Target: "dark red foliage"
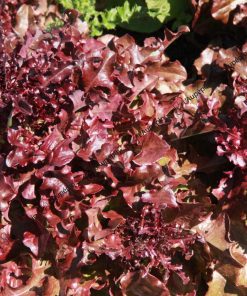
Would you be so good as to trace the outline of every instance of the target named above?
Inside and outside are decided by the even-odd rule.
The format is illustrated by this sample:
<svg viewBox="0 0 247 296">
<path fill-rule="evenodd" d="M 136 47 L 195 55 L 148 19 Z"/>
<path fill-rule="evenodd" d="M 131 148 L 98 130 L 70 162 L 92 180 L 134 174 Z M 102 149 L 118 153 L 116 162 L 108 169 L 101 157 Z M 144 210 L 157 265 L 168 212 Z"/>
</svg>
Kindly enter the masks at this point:
<svg viewBox="0 0 247 296">
<path fill-rule="evenodd" d="M 1 213 L 0 236 L 0 287 L 2 295 L 146 295 L 206 295 L 215 295 L 214 284 L 219 282 L 222 292 L 228 280 L 231 285 L 229 293 L 246 296 L 246 255 L 244 251 L 246 240 L 238 234 L 246 232 L 246 169 L 247 155 L 246 60 L 240 61 L 231 68 L 230 62 L 247 50 L 246 44 L 240 48 L 221 49 L 210 47 L 204 50 L 194 64 L 200 80 L 188 83 L 186 70 L 179 61 L 171 61 L 164 50 L 182 34 L 188 32 L 188 27 L 183 27 L 176 33 L 165 30 L 165 39 L 147 38 L 142 46 L 138 46 L 131 36 L 107 36 L 97 39 L 89 38 L 75 17 L 62 28 L 46 32 L 29 26 L 21 36 L 14 31 L 13 16 L 19 6 L 13 1 L 6 1 L 1 11 L 0 60 L 0 154 L 0 209 Z M 184 100 L 203 87 L 204 91 L 188 102 Z M 212 77 L 214 66 L 219 74 Z"/>
</svg>

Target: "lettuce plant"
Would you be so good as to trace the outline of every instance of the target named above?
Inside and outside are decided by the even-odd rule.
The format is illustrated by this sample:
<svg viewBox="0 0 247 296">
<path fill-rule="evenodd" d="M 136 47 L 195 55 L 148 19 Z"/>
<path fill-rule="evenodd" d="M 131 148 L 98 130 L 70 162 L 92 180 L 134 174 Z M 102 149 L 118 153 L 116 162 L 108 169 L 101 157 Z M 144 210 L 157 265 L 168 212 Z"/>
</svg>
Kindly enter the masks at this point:
<svg viewBox="0 0 247 296">
<path fill-rule="evenodd" d="M 148 37 L 140 47 L 131 36 L 103 36 L 97 39 L 88 37 L 79 20 L 48 32 L 29 26 L 19 36 L 14 21 L 17 9 L 13 0 L 6 0 L 0 14 L 0 118 L 0 294 L 4 296 L 43 295 L 109 296 L 238 295 L 247 295 L 246 262 L 246 241 L 247 135 L 246 60 L 247 44 L 226 49 L 209 45 L 193 64 L 201 81 L 188 82 L 186 70 L 179 61 L 170 61 L 166 54 L 167 47 L 183 33 L 188 31 L 187 27 L 180 28 L 176 34 L 165 29 L 165 39 Z M 203 82 L 206 90 L 186 102 L 182 100 L 199 90 Z M 240 62 L 231 64 L 241 56 L 246 56 Z M 19 25 L 27 23 L 25 17 Z"/>
<path fill-rule="evenodd" d="M 157 30 L 166 22 L 170 20 L 175 20 L 174 26 L 190 21 L 191 17 L 190 17 L 187 0 L 136 0 L 138 1 L 130 0 L 122 0 L 116 1 L 112 0 L 104 1 L 100 7 L 101 11 L 97 10 L 100 1 L 92 0 L 57 0 L 65 9 L 77 9 L 81 14 L 84 20 L 86 20 L 90 26 L 92 35 L 97 36 L 102 34 L 103 30 L 109 30 L 114 29 L 118 26 L 137 32 L 150 33 Z"/>
<path fill-rule="evenodd" d="M 177 170 L 174 163 L 178 157 L 176 150 L 164 140 L 157 130 L 147 133 L 141 140 L 136 131 L 144 128 L 157 118 L 164 117 L 168 111 L 162 107 L 158 93 L 172 80 L 180 89 L 187 73 L 179 62 L 163 62 L 165 49 L 188 28 L 183 28 L 166 40 L 146 39 L 144 47 L 139 47 L 129 34 L 120 38 L 114 37 L 110 44 L 83 35 L 76 26 L 67 25 L 49 32 L 29 31 L 23 41 L 14 36 L 10 20 L 5 18 L 3 37 L 5 41 L 1 50 L 1 63 L 4 67 L 4 75 L 0 90 L 1 94 L 0 109 L 2 121 L 1 128 L 4 142 L 1 146 L 0 167 L 1 208 L 0 241 L 0 292 L 4 295 L 22 295 L 26 293 L 37 295 L 94 295 L 97 289 L 101 295 L 130 295 L 132 288 L 128 283 L 140 275 L 145 284 L 141 283 L 138 289 L 144 292 L 150 284 L 153 291 L 157 290 L 161 293 L 169 290 L 168 279 L 173 282 L 173 277 L 179 277 L 191 291 L 198 284 L 191 281 L 195 274 L 186 267 L 193 256 L 193 251 L 207 243 L 198 233 L 192 233 L 186 224 L 165 217 L 170 211 L 177 213 L 180 207 L 176 199 L 177 186 L 188 182 Z M 102 161 L 119 145 L 124 148 L 115 165 L 113 158 L 111 164 L 101 165 Z M 158 162 L 165 155 L 171 171 L 169 181 Z M 170 112 L 176 112 L 172 102 Z M 166 31 L 169 37 L 173 33 Z M 207 263 L 202 261 L 206 269 Z"/>
</svg>

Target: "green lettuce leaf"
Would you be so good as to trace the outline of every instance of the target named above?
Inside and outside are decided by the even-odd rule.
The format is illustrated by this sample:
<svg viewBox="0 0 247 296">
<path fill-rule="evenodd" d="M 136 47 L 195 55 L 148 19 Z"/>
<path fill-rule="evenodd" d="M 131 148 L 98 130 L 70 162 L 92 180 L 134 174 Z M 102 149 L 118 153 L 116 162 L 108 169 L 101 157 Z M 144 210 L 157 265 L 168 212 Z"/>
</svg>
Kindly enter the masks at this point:
<svg viewBox="0 0 247 296">
<path fill-rule="evenodd" d="M 187 0 L 105 0 L 101 1 L 93 0 L 57 0 L 65 9 L 75 9 L 79 11 L 82 17 L 88 24 L 91 31 L 91 35 L 98 36 L 102 34 L 104 30 L 109 30 L 114 29 L 118 26 L 129 30 L 144 33 L 151 33 L 161 28 L 164 23 L 174 19 L 174 28 L 182 24 L 188 23 L 191 19 L 191 17 Z"/>
</svg>

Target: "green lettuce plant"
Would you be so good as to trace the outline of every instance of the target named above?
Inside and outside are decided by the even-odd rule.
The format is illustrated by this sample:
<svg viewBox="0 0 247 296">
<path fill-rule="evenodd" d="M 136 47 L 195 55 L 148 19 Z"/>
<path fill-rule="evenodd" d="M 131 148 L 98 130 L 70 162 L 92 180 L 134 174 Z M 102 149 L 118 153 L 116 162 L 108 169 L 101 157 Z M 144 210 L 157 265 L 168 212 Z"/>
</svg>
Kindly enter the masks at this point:
<svg viewBox="0 0 247 296">
<path fill-rule="evenodd" d="M 151 33 L 159 29 L 166 21 L 174 20 L 173 26 L 176 27 L 181 24 L 186 24 L 191 20 L 191 16 L 187 0 L 99 0 L 57 0 L 65 9 L 77 9 L 81 14 L 83 19 L 88 23 L 91 30 L 91 34 L 94 36 L 98 36 L 102 34 L 104 30 L 109 30 L 114 29 L 118 26 L 133 31 L 144 33 Z"/>
</svg>

